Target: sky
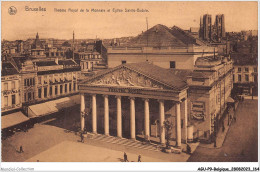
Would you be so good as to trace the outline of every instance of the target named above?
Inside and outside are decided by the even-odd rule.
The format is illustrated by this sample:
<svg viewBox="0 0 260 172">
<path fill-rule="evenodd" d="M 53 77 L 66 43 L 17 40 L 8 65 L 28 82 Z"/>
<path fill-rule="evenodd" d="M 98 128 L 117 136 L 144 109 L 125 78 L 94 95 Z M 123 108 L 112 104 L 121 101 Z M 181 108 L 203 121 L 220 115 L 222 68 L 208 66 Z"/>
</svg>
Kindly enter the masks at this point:
<svg viewBox="0 0 260 172">
<path fill-rule="evenodd" d="M 175 25 L 183 29 L 188 29 L 191 27 L 199 27 L 200 21 L 200 17 L 204 14 L 211 14 L 214 23 L 216 14 L 225 14 L 225 27 L 227 32 L 233 31 L 250 30 L 258 30 L 258 5 L 257 1 L 253 2 L 244 1 L 230 2 L 221 1 L 209 2 L 204 1 L 198 2 L 171 2 L 167 1 L 149 2 L 100 2 L 15 2 L 2 2 L 1 13 L 1 31 L 2 39 L 11 40 L 34 38 L 38 31 L 40 38 L 72 39 L 72 33 L 74 29 L 76 39 L 95 39 L 96 37 L 101 39 L 110 38 L 115 38 L 127 36 L 135 36 L 146 30 L 146 17 L 147 19 L 149 28 L 157 24 L 162 24 L 170 27 Z M 145 9 L 150 12 L 125 12 L 126 7 L 128 9 Z M 17 9 L 16 15 L 10 15 L 7 10 L 12 6 Z M 39 9 L 39 7 L 47 9 L 44 11 L 26 11 L 26 9 Z M 91 12 L 92 9 L 102 9 L 106 12 Z M 55 8 L 67 10 L 65 12 L 55 12 Z M 113 12 L 113 9 L 123 9 L 123 12 Z M 79 9 L 73 12 L 67 9 Z M 84 9 L 84 12 L 80 12 L 80 9 Z M 90 10 L 89 12 L 86 12 L 86 8 Z"/>
</svg>

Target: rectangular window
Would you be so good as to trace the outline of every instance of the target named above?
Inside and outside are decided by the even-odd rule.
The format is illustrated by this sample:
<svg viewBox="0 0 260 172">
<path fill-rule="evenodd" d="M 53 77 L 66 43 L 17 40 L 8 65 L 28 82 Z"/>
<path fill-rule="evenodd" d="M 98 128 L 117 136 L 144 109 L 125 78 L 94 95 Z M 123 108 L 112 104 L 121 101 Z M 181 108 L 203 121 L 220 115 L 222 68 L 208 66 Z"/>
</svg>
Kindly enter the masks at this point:
<svg viewBox="0 0 260 172">
<path fill-rule="evenodd" d="M 249 68 L 247 67 L 245 67 L 245 72 L 249 72 Z"/>
<path fill-rule="evenodd" d="M 47 96 L 47 87 L 45 87 L 44 90 L 44 98 L 48 97 Z"/>
<path fill-rule="evenodd" d="M 4 96 L 4 107 L 7 107 L 8 105 L 8 96 Z"/>
<path fill-rule="evenodd" d="M 73 88 L 74 92 L 76 89 L 76 83 L 72 84 L 74 85 Z"/>
<path fill-rule="evenodd" d="M 38 77 L 38 84 L 41 84 L 41 77 Z"/>
<path fill-rule="evenodd" d="M 245 81 L 247 81 L 248 83 L 249 79 L 249 75 L 247 73 L 245 76 Z"/>
<path fill-rule="evenodd" d="M 28 78 L 27 80 L 27 86 L 29 86 L 30 85 L 29 80 Z"/>
<path fill-rule="evenodd" d="M 4 90 L 8 90 L 8 83 L 4 83 Z"/>
<path fill-rule="evenodd" d="M 26 102 L 27 101 L 27 97 L 25 92 L 24 97 L 24 101 Z"/>
<path fill-rule="evenodd" d="M 238 72 L 241 72 L 241 67 L 238 67 Z"/>
<path fill-rule="evenodd" d="M 59 87 L 55 86 L 55 95 L 59 94 L 58 93 L 58 88 Z"/>
<path fill-rule="evenodd" d="M 86 69 L 90 68 L 88 66 L 88 62 L 86 62 Z"/>
<path fill-rule="evenodd" d="M 15 95 L 12 95 L 12 105 L 13 105 L 17 104 L 15 102 Z"/>
<path fill-rule="evenodd" d="M 69 92 L 71 92 L 71 83 L 69 83 Z"/>
<path fill-rule="evenodd" d="M 124 60 L 122 60 L 122 64 L 126 64 L 126 61 Z"/>
<path fill-rule="evenodd" d="M 67 93 L 67 84 L 65 84 L 65 93 Z"/>
<path fill-rule="evenodd" d="M 52 86 L 49 87 L 49 93 L 51 97 L 52 94 Z"/>
<path fill-rule="evenodd" d="M 238 75 L 238 81 L 241 82 L 241 75 Z"/>
<path fill-rule="evenodd" d="M 175 62 L 176 61 L 170 61 L 170 68 L 171 68 L 175 69 L 176 66 L 174 65 L 176 65 Z"/>
<path fill-rule="evenodd" d="M 64 93 L 63 92 L 63 87 L 64 86 L 60 85 L 60 94 Z"/>
<path fill-rule="evenodd" d="M 38 98 L 41 98 L 41 88 L 39 88 L 38 91 Z"/>
<path fill-rule="evenodd" d="M 28 101 L 32 100 L 31 92 L 29 92 L 28 95 Z"/>
<path fill-rule="evenodd" d="M 15 89 L 15 81 L 12 81 L 11 85 L 11 89 Z"/>
<path fill-rule="evenodd" d="M 254 75 L 254 82 L 257 82 L 258 78 L 257 80 L 257 75 Z"/>
</svg>

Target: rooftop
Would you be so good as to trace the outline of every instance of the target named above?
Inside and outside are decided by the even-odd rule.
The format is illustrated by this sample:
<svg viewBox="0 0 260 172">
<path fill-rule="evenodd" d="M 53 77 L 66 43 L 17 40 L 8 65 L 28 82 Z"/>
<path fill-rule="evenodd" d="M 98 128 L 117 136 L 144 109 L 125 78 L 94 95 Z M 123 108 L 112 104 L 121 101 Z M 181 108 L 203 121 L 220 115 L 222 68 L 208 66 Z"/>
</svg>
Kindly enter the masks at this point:
<svg viewBox="0 0 260 172">
<path fill-rule="evenodd" d="M 144 75 L 150 78 L 165 84 L 169 86 L 178 91 L 179 91 L 187 87 L 187 85 L 185 79 L 181 78 L 180 78 L 183 74 L 184 76 L 184 70 L 182 74 L 179 70 L 179 72 L 174 72 L 171 70 L 162 68 L 153 64 L 149 62 L 144 62 L 140 63 L 133 63 L 123 64 L 114 68 L 106 69 L 108 70 L 103 70 L 99 72 L 94 76 L 82 82 L 82 85 L 90 80 L 93 80 L 94 78 L 98 78 L 101 76 L 116 70 L 120 68 L 128 68 L 128 69 Z"/>
<path fill-rule="evenodd" d="M 2 62 L 1 75 L 2 76 L 13 75 L 18 74 L 18 72 L 14 66 L 9 62 Z"/>
<path fill-rule="evenodd" d="M 158 24 L 153 27 L 137 36 L 129 40 L 129 42 L 125 45 L 128 47 L 143 47 L 149 45 L 147 46 L 154 47 L 182 47 L 190 45 L 188 44 L 200 45 L 204 45 L 204 42 L 201 41 L 189 34 L 180 28 L 176 26 L 171 27 L 173 28 L 167 28 L 169 27 L 159 24 Z"/>
</svg>

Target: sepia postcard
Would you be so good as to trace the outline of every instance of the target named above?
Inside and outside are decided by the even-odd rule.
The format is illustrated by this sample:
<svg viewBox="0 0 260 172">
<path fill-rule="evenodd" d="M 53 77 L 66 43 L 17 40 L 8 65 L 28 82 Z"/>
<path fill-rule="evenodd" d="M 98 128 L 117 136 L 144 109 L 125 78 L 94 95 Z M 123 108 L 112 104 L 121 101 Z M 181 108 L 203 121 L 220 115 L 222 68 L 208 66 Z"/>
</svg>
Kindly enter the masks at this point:
<svg viewBox="0 0 260 172">
<path fill-rule="evenodd" d="M 258 1 L 76 1 L 1 1 L 1 171 L 122 171 L 259 171 L 258 136 Z M 76 164 L 71 162 L 81 162 Z"/>
</svg>

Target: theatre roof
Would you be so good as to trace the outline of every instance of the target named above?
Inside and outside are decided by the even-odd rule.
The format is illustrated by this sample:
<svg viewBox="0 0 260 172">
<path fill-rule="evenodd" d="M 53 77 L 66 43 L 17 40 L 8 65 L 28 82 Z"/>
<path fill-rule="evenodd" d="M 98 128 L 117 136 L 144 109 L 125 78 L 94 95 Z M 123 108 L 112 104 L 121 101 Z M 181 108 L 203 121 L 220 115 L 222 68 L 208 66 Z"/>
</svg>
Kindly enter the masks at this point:
<svg viewBox="0 0 260 172">
<path fill-rule="evenodd" d="M 126 46 L 131 47 L 140 47 L 147 46 L 147 44 L 151 47 L 182 47 L 186 46 L 190 44 L 199 45 L 204 45 L 206 44 L 202 41 L 194 37 L 180 28 L 176 26 L 171 27 L 173 28 L 167 28 L 169 27 L 159 24 L 158 24 L 153 27 L 137 36 L 131 39 L 126 45 Z"/>
<path fill-rule="evenodd" d="M 144 62 L 140 63 L 133 63 L 123 64 L 114 68 L 109 69 L 102 71 L 101 71 L 94 76 L 80 83 L 82 84 L 86 84 L 95 79 L 95 78 L 99 78 L 107 74 L 117 70 L 121 68 L 126 68 L 132 71 L 134 71 L 149 78 L 159 82 L 168 86 L 174 89 L 174 90 L 179 91 L 187 87 L 186 81 L 182 78 L 180 78 L 180 74 L 176 74 L 176 72 L 174 72 L 168 69 L 165 69 L 148 62 Z"/>
</svg>

